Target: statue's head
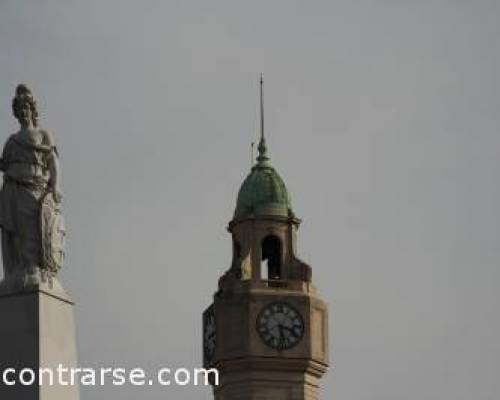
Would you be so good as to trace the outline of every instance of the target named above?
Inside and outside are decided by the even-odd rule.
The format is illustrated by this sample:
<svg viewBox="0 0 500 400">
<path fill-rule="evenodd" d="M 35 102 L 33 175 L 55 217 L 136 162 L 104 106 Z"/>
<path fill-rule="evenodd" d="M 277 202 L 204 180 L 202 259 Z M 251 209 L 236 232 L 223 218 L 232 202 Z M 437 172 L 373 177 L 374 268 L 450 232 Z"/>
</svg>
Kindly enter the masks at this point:
<svg viewBox="0 0 500 400">
<path fill-rule="evenodd" d="M 15 96 L 12 103 L 13 113 L 16 118 L 23 127 L 30 126 L 31 124 L 36 127 L 38 124 L 38 115 L 37 106 L 32 94 L 30 90 L 27 86 L 23 84 L 19 84 L 16 89 Z"/>
</svg>

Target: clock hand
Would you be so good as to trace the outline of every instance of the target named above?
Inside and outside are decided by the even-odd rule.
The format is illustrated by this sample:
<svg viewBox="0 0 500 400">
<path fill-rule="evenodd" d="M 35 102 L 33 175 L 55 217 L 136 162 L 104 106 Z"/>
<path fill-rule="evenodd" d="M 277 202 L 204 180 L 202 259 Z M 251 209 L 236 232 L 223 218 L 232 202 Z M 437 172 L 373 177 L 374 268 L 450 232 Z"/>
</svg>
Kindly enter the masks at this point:
<svg viewBox="0 0 500 400">
<path fill-rule="evenodd" d="M 284 332 L 283 328 L 284 328 L 281 324 L 279 325 L 278 326 L 280 334 L 280 336 L 278 344 L 278 348 L 281 349 L 285 348 L 286 342 L 285 335 L 284 337 Z"/>
<path fill-rule="evenodd" d="M 279 323 L 278 327 L 280 334 L 280 338 L 284 338 L 284 326 L 280 324 Z"/>
</svg>

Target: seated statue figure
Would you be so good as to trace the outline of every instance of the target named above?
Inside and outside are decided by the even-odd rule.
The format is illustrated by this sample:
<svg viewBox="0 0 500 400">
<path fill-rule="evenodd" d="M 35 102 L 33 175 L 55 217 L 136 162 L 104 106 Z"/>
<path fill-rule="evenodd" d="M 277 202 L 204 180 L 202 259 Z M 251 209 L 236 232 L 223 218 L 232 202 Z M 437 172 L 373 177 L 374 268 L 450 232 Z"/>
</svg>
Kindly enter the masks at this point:
<svg viewBox="0 0 500 400">
<path fill-rule="evenodd" d="M 0 161 L 0 169 L 3 173 L 3 184 L 0 190 L 0 221 L 4 278 L 0 290 L 29 290 L 44 285 L 52 289 L 55 281 L 58 286 L 56 275 L 62 264 L 64 257 L 64 242 L 65 230 L 61 210 L 60 171 L 57 151 L 51 134 L 38 126 L 38 115 L 36 103 L 30 90 L 24 85 L 18 85 L 12 105 L 14 115 L 20 124 L 20 130 L 8 138 L 5 144 Z"/>
</svg>

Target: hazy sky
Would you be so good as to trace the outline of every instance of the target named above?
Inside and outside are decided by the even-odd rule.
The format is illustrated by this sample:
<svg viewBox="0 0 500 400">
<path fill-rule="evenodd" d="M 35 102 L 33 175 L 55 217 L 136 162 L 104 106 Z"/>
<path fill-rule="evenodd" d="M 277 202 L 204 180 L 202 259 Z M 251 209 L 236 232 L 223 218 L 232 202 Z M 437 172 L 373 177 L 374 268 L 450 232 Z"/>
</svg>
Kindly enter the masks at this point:
<svg viewBox="0 0 500 400">
<path fill-rule="evenodd" d="M 41 109 L 41 124 L 55 134 L 61 153 L 69 245 L 64 284 L 77 302 L 78 339 L 81 365 L 172 366 L 198 367 L 201 356 L 201 312 L 210 301 L 220 275 L 230 266 L 231 239 L 225 229 L 234 209 L 237 191 L 250 166 L 250 145 L 258 131 L 257 73 L 265 72 L 266 124 L 271 159 L 291 190 L 294 210 L 303 220 L 299 238 L 300 256 L 313 266 L 313 278 L 331 308 L 332 368 L 323 380 L 323 399 L 354 400 L 497 400 L 500 395 L 500 293 L 500 175 L 500 5 L 499 1 L 270 1 L 47 1 L 0 0 L 0 141 L 18 128 L 10 109 L 16 83 L 24 82 L 32 87 Z M 211 399 L 208 388 L 105 388 L 82 388 L 82 400 Z"/>
</svg>

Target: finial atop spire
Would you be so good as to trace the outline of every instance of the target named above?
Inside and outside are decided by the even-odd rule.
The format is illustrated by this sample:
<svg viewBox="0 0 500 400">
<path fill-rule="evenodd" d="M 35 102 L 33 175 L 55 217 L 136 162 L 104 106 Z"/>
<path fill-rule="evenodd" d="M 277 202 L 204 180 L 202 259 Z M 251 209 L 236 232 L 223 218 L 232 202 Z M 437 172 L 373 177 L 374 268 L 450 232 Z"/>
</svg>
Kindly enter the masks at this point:
<svg viewBox="0 0 500 400">
<path fill-rule="evenodd" d="M 264 138 L 264 108 L 263 89 L 263 75 L 261 72 L 260 77 L 260 126 L 261 140 L 265 139 Z"/>
<path fill-rule="evenodd" d="M 264 132 L 264 108 L 263 85 L 263 75 L 261 72 L 260 77 L 260 141 L 258 147 L 258 155 L 257 159 L 258 165 L 265 165 L 269 159 L 267 155 L 267 149 Z"/>
</svg>

